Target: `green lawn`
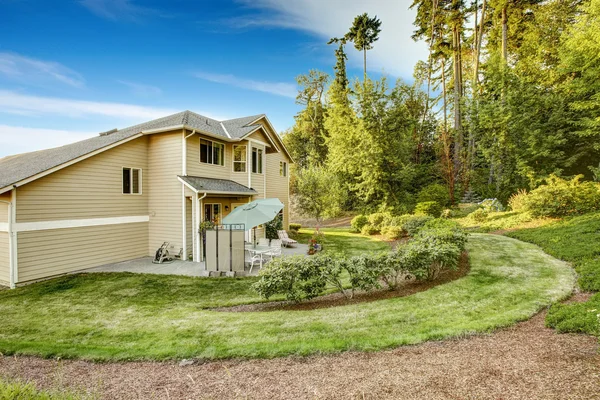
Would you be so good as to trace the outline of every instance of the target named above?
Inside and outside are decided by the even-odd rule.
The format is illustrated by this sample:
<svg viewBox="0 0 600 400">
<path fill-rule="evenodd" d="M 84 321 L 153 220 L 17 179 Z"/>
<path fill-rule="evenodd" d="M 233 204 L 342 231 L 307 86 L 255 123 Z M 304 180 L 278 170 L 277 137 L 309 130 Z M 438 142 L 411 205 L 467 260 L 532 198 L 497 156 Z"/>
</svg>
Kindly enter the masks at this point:
<svg viewBox="0 0 600 400">
<path fill-rule="evenodd" d="M 88 400 L 92 400 L 100 397 L 95 395 L 70 393 L 63 390 L 38 390 L 34 384 L 17 381 L 11 382 L 0 379 L 0 400 Z"/>
<path fill-rule="evenodd" d="M 596 292 L 600 291 L 600 213 L 593 213 L 556 222 L 543 227 L 514 231 L 507 235 L 539 245 L 549 254 L 572 263 L 579 275 L 579 285 L 583 290 Z M 600 312 L 600 293 L 596 293 L 589 301 L 583 303 L 563 304 L 557 304 L 552 307 L 547 317 L 547 324 L 564 332 L 585 332 L 598 335 L 600 331 L 600 322 L 597 316 Z"/>
<path fill-rule="evenodd" d="M 341 253 L 348 256 L 360 255 L 372 251 L 385 251 L 391 248 L 389 244 L 373 237 L 369 237 L 356 233 L 352 233 L 346 228 L 321 228 L 320 231 L 326 236 L 323 245 L 324 252 L 329 253 Z M 300 230 L 298 236 L 297 240 L 301 243 L 307 244 L 314 233 L 314 229 L 305 228 Z"/>
<path fill-rule="evenodd" d="M 538 247 L 502 236 L 478 234 L 471 236 L 468 246 L 472 269 L 465 277 L 411 296 L 318 310 L 229 313 L 205 310 L 209 307 L 255 302 L 260 300 L 247 289 L 254 279 L 208 279 L 153 275 L 107 274 L 72 275 L 0 293 L 0 353 L 71 357 L 100 360 L 199 358 L 212 359 L 236 357 L 251 358 L 338 352 L 348 350 L 377 350 L 402 345 L 493 330 L 528 318 L 544 307 L 568 295 L 574 284 L 574 276 L 568 265 L 545 254 Z"/>
</svg>

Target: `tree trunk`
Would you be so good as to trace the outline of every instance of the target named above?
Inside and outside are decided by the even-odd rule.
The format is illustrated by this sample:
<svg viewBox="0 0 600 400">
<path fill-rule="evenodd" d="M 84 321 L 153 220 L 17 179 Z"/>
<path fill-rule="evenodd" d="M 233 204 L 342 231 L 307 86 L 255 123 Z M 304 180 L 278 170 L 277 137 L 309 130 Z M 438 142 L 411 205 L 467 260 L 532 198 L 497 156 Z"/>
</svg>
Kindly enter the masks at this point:
<svg viewBox="0 0 600 400">
<path fill-rule="evenodd" d="M 479 25 L 479 32 L 476 38 L 475 65 L 474 63 L 474 81 L 473 85 L 474 89 L 474 94 L 476 94 L 479 80 L 479 65 L 480 61 L 481 47 L 483 35 L 483 30 L 485 19 L 486 5 L 487 1 L 483 0 L 482 7 L 481 15 L 481 19 Z"/>
<path fill-rule="evenodd" d="M 453 53 L 454 95 L 454 127 L 455 131 L 454 150 L 454 169 L 456 174 L 460 173 L 461 167 L 461 161 L 463 142 L 462 120 L 461 109 L 462 89 L 462 85 L 460 47 L 460 34 L 458 25 L 453 26 Z"/>
<path fill-rule="evenodd" d="M 502 10 L 502 57 L 506 64 L 507 60 L 507 25 L 508 21 L 507 12 L 507 7 L 505 6 Z"/>
<path fill-rule="evenodd" d="M 442 165 L 443 171 L 446 176 L 451 204 L 455 204 L 454 193 L 455 182 L 454 177 L 454 170 L 451 157 L 450 140 L 447 127 L 447 91 L 446 86 L 445 63 L 443 59 L 441 63 L 443 98 L 443 117 L 442 140 Z"/>
<path fill-rule="evenodd" d="M 366 66 L 366 48 L 367 47 L 363 48 L 363 52 L 364 70 L 364 83 L 366 84 L 367 75 Z"/>
</svg>

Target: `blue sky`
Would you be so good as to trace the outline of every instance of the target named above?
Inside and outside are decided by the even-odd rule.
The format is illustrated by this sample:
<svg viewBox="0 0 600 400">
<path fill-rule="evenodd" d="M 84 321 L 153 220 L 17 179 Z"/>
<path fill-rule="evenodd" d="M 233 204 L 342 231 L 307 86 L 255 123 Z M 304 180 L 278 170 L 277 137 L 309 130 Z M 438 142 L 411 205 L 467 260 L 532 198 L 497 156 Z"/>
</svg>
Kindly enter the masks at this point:
<svg viewBox="0 0 600 400">
<path fill-rule="evenodd" d="M 0 0 L 0 156 L 41 149 L 70 143 L 116 127 L 121 128 L 187 109 L 218 119 L 266 113 L 279 132 L 289 128 L 299 108 L 295 103 L 295 77 L 315 68 L 330 73 L 334 62 L 333 47 L 325 45 L 329 37 L 344 35 L 354 16 L 363 12 L 378 16 L 382 21 L 382 33 L 373 50 L 368 53 L 368 68 L 371 76 L 410 79 L 415 62 L 426 57 L 425 44 L 411 41 L 413 12 L 408 10 L 409 0 L 223 0 L 216 1 L 192 0 Z M 349 75 L 362 76 L 362 55 L 349 46 Z"/>
</svg>

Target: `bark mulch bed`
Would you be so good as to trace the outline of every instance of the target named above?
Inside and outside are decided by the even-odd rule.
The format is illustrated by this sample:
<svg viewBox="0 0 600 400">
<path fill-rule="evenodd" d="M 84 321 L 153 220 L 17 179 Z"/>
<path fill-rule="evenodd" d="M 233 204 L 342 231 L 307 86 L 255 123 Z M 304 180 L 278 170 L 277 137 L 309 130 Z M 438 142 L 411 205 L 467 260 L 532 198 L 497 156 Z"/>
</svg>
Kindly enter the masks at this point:
<svg viewBox="0 0 600 400">
<path fill-rule="evenodd" d="M 545 311 L 530 320 L 492 334 L 402 347 L 388 351 L 369 353 L 348 352 L 338 355 L 242 361 L 223 361 L 181 366 L 177 363 L 140 362 L 99 364 L 81 361 L 46 360 L 29 357 L 0 357 L 0 376 L 9 379 L 20 379 L 34 382 L 41 388 L 68 388 L 86 392 L 105 399 L 406 399 L 600 399 L 600 359 L 598 339 L 588 335 L 560 334 L 544 326 Z"/>
<path fill-rule="evenodd" d="M 230 312 L 249 312 L 280 311 L 284 310 L 295 311 L 319 309 L 374 301 L 398 297 L 403 297 L 427 290 L 431 288 L 460 278 L 466 275 L 470 269 L 468 255 L 465 251 L 461 256 L 458 268 L 454 270 L 443 271 L 434 281 L 424 281 L 406 280 L 400 287 L 393 291 L 386 289 L 368 292 L 357 292 L 352 299 L 348 299 L 340 293 L 335 293 L 318 297 L 313 299 L 297 303 L 286 301 L 281 301 L 225 307 L 210 308 L 211 311 Z"/>
</svg>

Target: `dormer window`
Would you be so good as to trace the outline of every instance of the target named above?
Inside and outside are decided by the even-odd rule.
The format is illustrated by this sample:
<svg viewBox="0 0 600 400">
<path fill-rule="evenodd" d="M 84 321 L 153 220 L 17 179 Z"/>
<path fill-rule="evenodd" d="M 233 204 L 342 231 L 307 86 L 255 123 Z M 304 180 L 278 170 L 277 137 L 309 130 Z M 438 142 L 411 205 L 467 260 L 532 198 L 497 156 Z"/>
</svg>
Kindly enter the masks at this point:
<svg viewBox="0 0 600 400">
<path fill-rule="evenodd" d="M 263 149 L 252 147 L 252 171 L 253 173 L 262 174 L 263 170 Z"/>
<path fill-rule="evenodd" d="M 233 172 L 246 172 L 247 151 L 247 147 L 244 145 L 233 145 Z"/>
<path fill-rule="evenodd" d="M 201 139 L 200 142 L 200 162 L 203 163 L 224 166 L 224 160 L 225 148 L 224 144 L 218 142 L 214 142 L 209 140 Z"/>
</svg>

